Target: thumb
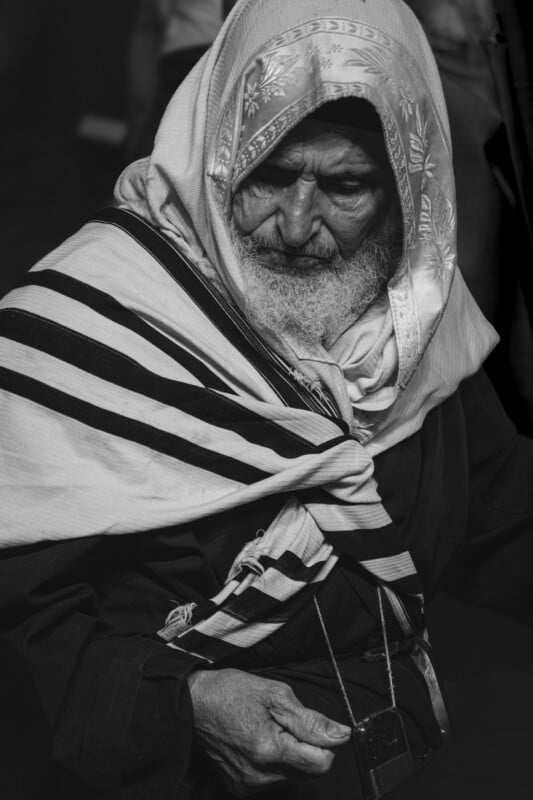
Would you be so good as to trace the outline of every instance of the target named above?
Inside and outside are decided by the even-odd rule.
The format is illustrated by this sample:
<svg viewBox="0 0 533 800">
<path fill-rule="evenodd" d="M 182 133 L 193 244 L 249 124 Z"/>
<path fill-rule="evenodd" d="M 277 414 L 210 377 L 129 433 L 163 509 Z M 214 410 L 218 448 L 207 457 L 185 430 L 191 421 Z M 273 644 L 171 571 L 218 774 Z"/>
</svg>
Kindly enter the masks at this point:
<svg viewBox="0 0 533 800">
<path fill-rule="evenodd" d="M 351 734 L 351 728 L 332 720 L 319 712 L 304 706 L 290 690 L 281 697 L 276 698 L 276 702 L 271 705 L 270 712 L 277 723 L 292 734 L 297 740 L 320 747 L 331 747 L 342 744 L 348 740 Z"/>
</svg>

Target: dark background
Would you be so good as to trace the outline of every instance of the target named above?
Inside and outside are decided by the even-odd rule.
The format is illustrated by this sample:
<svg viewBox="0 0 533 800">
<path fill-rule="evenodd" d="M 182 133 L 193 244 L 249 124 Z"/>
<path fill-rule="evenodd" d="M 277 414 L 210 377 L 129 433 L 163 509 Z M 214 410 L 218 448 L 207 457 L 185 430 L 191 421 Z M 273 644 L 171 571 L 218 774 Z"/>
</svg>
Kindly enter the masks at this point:
<svg viewBox="0 0 533 800">
<path fill-rule="evenodd" d="M 114 181 L 125 160 L 124 131 L 113 141 L 105 138 L 106 130 L 84 136 L 84 122 L 95 117 L 125 126 L 128 116 L 128 90 L 127 57 L 132 27 L 138 4 L 135 0 L 92 0 L 88 3 L 71 0 L 4 0 L 0 5 L 0 80 L 2 104 L 0 139 L 3 178 L 0 185 L 0 295 L 13 286 L 22 272 L 76 229 L 90 212 L 109 200 Z"/>
</svg>

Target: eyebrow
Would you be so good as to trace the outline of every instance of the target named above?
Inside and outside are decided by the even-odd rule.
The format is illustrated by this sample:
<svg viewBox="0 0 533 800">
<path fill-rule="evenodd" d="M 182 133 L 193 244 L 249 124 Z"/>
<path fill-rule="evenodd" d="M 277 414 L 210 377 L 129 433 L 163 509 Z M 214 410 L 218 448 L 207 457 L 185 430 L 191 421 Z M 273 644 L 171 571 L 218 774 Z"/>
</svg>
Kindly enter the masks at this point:
<svg viewBox="0 0 533 800">
<path fill-rule="evenodd" d="M 378 165 L 370 164 L 362 164 L 358 167 L 350 167 L 352 168 L 340 167 L 337 172 L 334 166 L 331 171 L 324 172 L 320 171 L 317 175 L 317 179 L 332 179 L 342 181 L 358 180 L 378 175 L 381 171 Z M 257 170 L 263 169 L 270 170 L 288 175 L 298 175 L 302 171 L 296 167 L 273 162 L 268 159 L 258 165 Z"/>
<path fill-rule="evenodd" d="M 331 179 L 339 181 L 359 180 L 362 178 L 367 178 L 379 174 L 380 170 L 378 168 L 368 165 L 362 166 L 358 169 L 346 170 L 346 169 L 336 172 L 319 173 L 318 178 Z"/>
</svg>

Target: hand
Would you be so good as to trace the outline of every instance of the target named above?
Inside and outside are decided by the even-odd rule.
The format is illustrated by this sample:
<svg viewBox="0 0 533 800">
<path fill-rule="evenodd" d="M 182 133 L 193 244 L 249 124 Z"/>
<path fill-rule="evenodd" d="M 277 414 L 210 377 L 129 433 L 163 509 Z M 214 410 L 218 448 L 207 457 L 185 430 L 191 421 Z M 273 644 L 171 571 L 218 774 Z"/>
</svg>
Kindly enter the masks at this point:
<svg viewBox="0 0 533 800">
<path fill-rule="evenodd" d="M 331 749 L 346 742 L 350 736 L 350 728 L 333 721 L 316 711 L 305 707 L 298 701 L 291 688 L 283 683 L 259 677 L 234 669 L 226 669 L 218 671 L 197 671 L 188 678 L 194 712 L 196 733 L 206 752 L 218 766 L 231 791 L 239 796 L 244 796 L 274 783 L 291 777 L 320 775 L 328 771 L 335 757 Z"/>
</svg>

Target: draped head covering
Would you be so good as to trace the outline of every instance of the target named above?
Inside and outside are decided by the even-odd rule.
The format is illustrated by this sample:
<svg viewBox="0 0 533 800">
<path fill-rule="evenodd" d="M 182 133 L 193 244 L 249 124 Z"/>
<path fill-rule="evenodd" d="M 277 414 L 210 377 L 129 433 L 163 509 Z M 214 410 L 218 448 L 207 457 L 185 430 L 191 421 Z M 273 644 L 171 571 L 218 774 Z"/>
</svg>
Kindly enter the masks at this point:
<svg viewBox="0 0 533 800">
<path fill-rule="evenodd" d="M 117 202 L 147 218 L 176 243 L 207 276 L 221 285 L 242 310 L 245 306 L 242 272 L 229 236 L 230 203 L 240 183 L 283 139 L 297 123 L 328 101 L 349 97 L 364 98 L 375 107 L 380 119 L 402 209 L 404 244 L 403 258 L 387 289 L 388 302 L 372 308 L 343 334 L 328 354 L 320 346 L 310 359 L 300 352 L 298 344 L 272 330 L 261 331 L 286 360 L 303 373 L 328 385 L 347 421 L 355 413 L 369 438 L 383 430 L 384 410 L 392 406 L 409 383 L 440 323 L 449 300 L 447 319 L 409 399 L 402 402 L 403 433 L 417 429 L 428 410 L 454 391 L 462 377 L 475 371 L 495 342 L 494 333 L 482 318 L 456 270 L 456 212 L 449 126 L 437 66 L 419 22 L 402 0 L 330 0 L 326 2 L 269 0 L 241 1 L 235 7 L 211 49 L 175 93 L 160 126 L 152 156 L 127 168 L 116 186 Z M 383 440 L 388 447 L 394 440 L 389 431 Z M 357 127 L 357 119 L 345 121 Z"/>
</svg>

